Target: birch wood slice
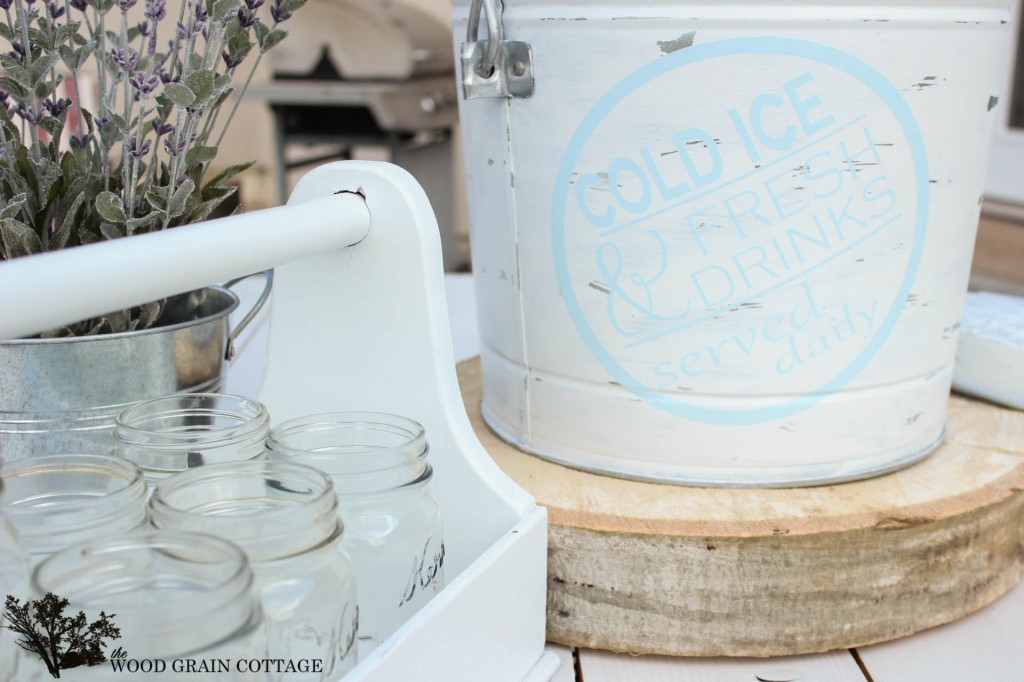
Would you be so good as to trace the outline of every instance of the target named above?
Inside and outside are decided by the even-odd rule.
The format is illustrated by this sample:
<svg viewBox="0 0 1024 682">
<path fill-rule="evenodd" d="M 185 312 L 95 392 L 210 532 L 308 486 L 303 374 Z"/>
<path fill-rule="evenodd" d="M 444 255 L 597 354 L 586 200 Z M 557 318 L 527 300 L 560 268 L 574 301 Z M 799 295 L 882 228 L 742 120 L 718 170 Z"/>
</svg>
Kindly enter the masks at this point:
<svg viewBox="0 0 1024 682">
<path fill-rule="evenodd" d="M 995 600 L 1021 580 L 1024 561 L 1024 413 L 954 396 L 950 401 L 946 441 L 935 453 L 912 467 L 875 479 L 813 488 L 781 489 L 696 488 L 624 480 L 573 470 L 521 452 L 493 435 L 480 416 L 482 386 L 478 358 L 461 363 L 458 370 L 464 400 L 478 437 L 501 468 L 549 511 L 548 640 L 563 644 L 625 652 L 696 656 L 771 656 L 817 652 L 889 640 L 955 620 Z"/>
</svg>

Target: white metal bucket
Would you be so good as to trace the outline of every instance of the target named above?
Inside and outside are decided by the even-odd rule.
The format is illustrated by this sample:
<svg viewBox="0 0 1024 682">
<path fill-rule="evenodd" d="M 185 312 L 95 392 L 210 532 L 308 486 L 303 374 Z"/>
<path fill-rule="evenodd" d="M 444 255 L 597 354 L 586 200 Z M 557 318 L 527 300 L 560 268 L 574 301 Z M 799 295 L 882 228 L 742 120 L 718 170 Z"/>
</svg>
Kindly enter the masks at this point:
<svg viewBox="0 0 1024 682">
<path fill-rule="evenodd" d="M 504 32 L 495 70 L 473 67 L 488 53 L 486 36 L 463 47 L 463 79 L 476 82 L 459 104 L 466 156 L 473 261 L 480 307 L 485 418 L 495 431 L 524 450 L 579 468 L 636 478 L 716 485 L 784 486 L 846 480 L 889 471 L 921 458 L 941 441 L 956 344 L 1010 19 L 1010 0 L 905 0 L 852 3 L 750 0 L 729 3 L 508 0 L 490 29 Z M 455 0 L 455 35 L 466 36 L 469 0 Z"/>
</svg>

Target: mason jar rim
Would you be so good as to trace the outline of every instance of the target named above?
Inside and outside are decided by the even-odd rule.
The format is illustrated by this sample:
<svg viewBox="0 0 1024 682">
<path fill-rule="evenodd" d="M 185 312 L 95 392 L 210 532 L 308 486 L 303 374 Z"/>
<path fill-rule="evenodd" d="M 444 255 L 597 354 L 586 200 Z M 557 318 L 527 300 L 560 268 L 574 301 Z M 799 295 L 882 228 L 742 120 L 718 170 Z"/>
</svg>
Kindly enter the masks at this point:
<svg viewBox="0 0 1024 682">
<path fill-rule="evenodd" d="M 203 591 L 209 595 L 201 602 L 207 605 L 206 613 L 217 613 L 226 606 L 237 604 L 237 600 L 253 589 L 254 579 L 247 555 L 233 542 L 209 534 L 174 531 L 161 529 L 134 533 L 121 537 L 108 537 L 68 547 L 49 556 L 32 571 L 31 582 L 33 587 L 39 594 L 56 590 L 41 584 L 41 578 L 52 571 L 54 580 L 60 581 L 79 576 L 88 567 L 80 567 L 69 571 L 59 569 L 72 563 L 76 557 L 91 558 L 133 550 L 151 550 L 163 553 L 188 557 L 190 561 L 208 564 L 215 563 L 198 556 L 201 552 L 214 552 L 230 572 Z M 107 569 L 101 572 L 107 579 L 95 581 L 92 586 L 108 584 L 115 578 Z M 193 621 L 195 614 L 190 614 L 184 619 Z M 75 598 L 65 593 L 59 593 L 61 597 Z M 211 598 L 215 593 L 222 598 Z"/>
<path fill-rule="evenodd" d="M 316 414 L 289 420 L 271 429 L 267 442 L 268 451 L 288 459 L 301 457 L 304 462 L 312 463 L 320 469 L 328 470 L 319 464 L 325 464 L 336 457 L 339 453 L 314 451 L 287 445 L 286 440 L 295 435 L 339 429 L 362 429 L 380 432 L 385 432 L 404 437 L 404 441 L 392 446 L 352 445 L 346 444 L 344 455 L 361 455 L 384 451 L 406 455 L 406 460 L 391 465 L 346 472 L 346 475 L 376 475 L 390 473 L 424 461 L 429 451 L 424 428 L 420 423 L 410 418 L 383 412 L 354 412 L 332 412 Z"/>
<path fill-rule="evenodd" d="M 109 522 L 112 517 L 120 516 L 119 510 L 136 502 L 141 510 L 140 523 L 145 517 L 145 499 L 147 492 L 143 471 L 132 462 L 108 455 L 71 453 L 37 456 L 5 464 L 0 473 L 0 481 L 9 482 L 16 478 L 78 472 L 103 474 L 125 481 L 125 486 L 101 496 L 105 501 L 120 503 L 111 505 L 109 510 L 96 514 L 77 515 L 77 523 L 62 529 L 45 527 L 47 538 L 55 533 L 66 535 Z M 15 500 L 4 500 L 2 507 L 10 518 L 23 519 L 37 512 L 37 507 L 24 505 L 25 499 Z M 82 510 L 88 512 L 98 510 L 94 497 L 82 503 Z M 9 485 L 0 484 L 0 490 L 6 495 L 13 493 Z"/>
<path fill-rule="evenodd" d="M 202 443 L 208 447 L 235 441 L 241 436 L 269 428 L 270 419 L 268 409 L 259 401 L 242 395 L 226 393 L 205 392 L 201 393 L 180 393 L 136 402 L 120 411 L 115 418 L 114 434 L 117 439 L 130 445 L 142 445 L 151 449 L 179 449 L 184 444 L 194 442 L 198 434 L 203 434 Z M 239 419 L 239 423 L 200 430 L 186 429 L 178 431 L 157 431 L 146 428 L 146 424 L 162 418 L 188 414 L 225 416 Z M 208 407 L 174 407 L 175 403 L 190 401 L 226 401 L 232 405 L 226 409 L 216 409 Z M 166 407 L 165 410 L 149 413 L 149 409 Z"/>
<path fill-rule="evenodd" d="M 237 516 L 223 516 L 211 515 L 178 506 L 168 499 L 172 493 L 201 484 L 258 477 L 267 478 L 272 477 L 283 484 L 309 485 L 310 499 L 285 506 L 260 510 L 258 516 L 247 517 L 257 522 L 247 525 L 252 534 L 227 538 L 241 545 L 250 554 L 259 556 L 260 560 L 269 558 L 267 554 L 277 554 L 276 559 L 318 547 L 344 532 L 342 522 L 337 513 L 338 502 L 332 479 L 317 468 L 294 462 L 263 460 L 248 460 L 207 465 L 175 474 L 159 482 L 154 489 L 149 504 L 153 524 L 159 528 L 189 526 L 199 522 L 200 518 L 208 519 L 210 524 L 216 524 L 221 519 L 238 520 Z M 303 543 L 301 535 L 311 530 L 319 530 L 319 536 L 314 543 Z M 205 528 L 201 531 L 219 535 L 215 529 Z M 302 546 L 301 550 L 292 552 L 298 544 Z M 270 531 L 272 527 L 281 528 L 279 532 Z M 302 510 L 304 516 L 296 516 Z"/>
</svg>

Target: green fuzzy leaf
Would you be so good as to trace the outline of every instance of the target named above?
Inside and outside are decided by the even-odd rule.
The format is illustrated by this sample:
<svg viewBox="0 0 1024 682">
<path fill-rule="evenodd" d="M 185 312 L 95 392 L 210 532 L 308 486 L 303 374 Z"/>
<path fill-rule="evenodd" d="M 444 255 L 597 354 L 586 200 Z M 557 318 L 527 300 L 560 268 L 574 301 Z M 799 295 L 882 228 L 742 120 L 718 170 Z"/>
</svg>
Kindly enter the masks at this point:
<svg viewBox="0 0 1024 682">
<path fill-rule="evenodd" d="M 238 33 L 228 41 L 228 50 L 229 54 L 235 57 L 243 56 L 249 52 L 253 45 L 251 41 L 246 33 Z"/>
<path fill-rule="evenodd" d="M 215 158 L 218 150 L 217 147 L 212 147 L 198 146 L 188 150 L 185 157 L 186 165 L 191 167 L 211 161 Z"/>
<path fill-rule="evenodd" d="M 81 22 L 70 22 L 58 26 L 56 30 L 56 42 L 59 44 L 65 44 L 72 36 L 78 32 Z"/>
<path fill-rule="evenodd" d="M 39 81 L 35 86 L 34 92 L 37 98 L 42 99 L 48 98 L 55 91 L 50 80 L 45 79 Z"/>
<path fill-rule="evenodd" d="M 286 31 L 280 28 L 276 28 L 268 32 L 260 44 L 261 53 L 266 53 L 283 40 L 288 35 Z"/>
<path fill-rule="evenodd" d="M 163 211 L 153 211 L 146 215 L 138 218 L 130 218 L 126 223 L 129 234 L 148 231 L 148 228 L 154 225 L 162 218 Z"/>
<path fill-rule="evenodd" d="M 223 39 L 229 42 L 231 38 L 241 32 L 246 31 L 239 21 L 231 21 L 226 24 L 223 33 Z"/>
<path fill-rule="evenodd" d="M 171 83 L 165 84 L 161 93 L 176 106 L 181 107 L 187 107 L 192 105 L 196 99 L 195 93 L 188 87 L 179 83 Z"/>
<path fill-rule="evenodd" d="M 226 168 L 218 173 L 207 182 L 207 187 L 212 186 L 217 187 L 221 186 L 225 181 L 246 170 L 254 164 L 254 160 L 245 163 L 233 165 Z"/>
<path fill-rule="evenodd" d="M 305 5 L 307 0 L 282 0 L 281 5 L 281 9 L 288 13 L 293 13 Z"/>
<path fill-rule="evenodd" d="M 6 218 L 0 222 L 0 237 L 6 258 L 10 259 L 42 252 L 42 244 L 39 237 L 33 229 L 24 223 L 12 218 Z"/>
<path fill-rule="evenodd" d="M 124 224 L 127 220 L 121 198 L 112 192 L 106 191 L 98 195 L 95 202 L 95 206 L 96 210 L 104 220 L 114 223 Z"/>
<path fill-rule="evenodd" d="M 52 138 L 59 138 L 62 130 L 63 130 L 63 122 L 52 117 L 46 117 L 40 122 L 40 126 L 49 133 Z"/>
<path fill-rule="evenodd" d="M 70 206 L 65 214 L 60 227 L 52 237 L 50 246 L 51 250 L 63 248 L 67 245 L 76 223 L 76 217 L 80 208 L 85 202 L 86 195 L 84 191 L 80 191 L 75 197 Z"/>
<path fill-rule="evenodd" d="M 82 68 L 86 63 L 89 57 L 95 52 L 96 44 L 94 41 L 89 41 L 82 45 L 76 52 L 77 56 L 75 67 L 76 70 Z"/>
<path fill-rule="evenodd" d="M 152 186 L 146 194 L 146 200 L 149 205 L 156 210 L 161 211 L 166 211 L 166 200 L 168 192 L 166 187 Z"/>
<path fill-rule="evenodd" d="M 217 95 L 230 89 L 232 78 L 230 74 L 223 74 L 215 79 L 214 84 L 214 91 Z"/>
<path fill-rule="evenodd" d="M 238 9 L 239 4 L 238 0 L 215 0 L 210 11 L 210 21 L 217 21 L 222 20 L 229 14 Z"/>
<path fill-rule="evenodd" d="M 185 221 L 187 223 L 196 223 L 205 220 L 224 200 L 224 198 L 218 198 L 203 202 L 190 211 Z"/>
<path fill-rule="evenodd" d="M 20 64 L 5 68 L 9 77 L 19 84 L 27 92 L 33 87 L 34 83 L 30 71 Z"/>
<path fill-rule="evenodd" d="M 188 55 L 188 70 L 193 71 L 197 71 L 203 69 L 203 60 L 201 55 L 194 52 Z"/>
<path fill-rule="evenodd" d="M 15 100 L 24 100 L 29 97 L 30 89 L 20 83 L 12 77 L 4 76 L 0 76 L 0 88 L 7 91 L 13 96 Z"/>
<path fill-rule="evenodd" d="M 16 39 L 14 30 L 5 22 L 0 22 L 0 38 L 10 41 Z"/>
<path fill-rule="evenodd" d="M 185 77 L 184 84 L 195 94 L 195 104 L 201 105 L 206 103 L 213 93 L 216 76 L 215 72 L 211 70 L 198 70 L 190 73 Z"/>
<path fill-rule="evenodd" d="M 32 76 L 33 84 L 37 83 L 45 79 L 49 79 L 51 75 L 50 72 L 60 59 L 60 55 L 55 52 L 48 54 L 44 54 L 33 62 L 30 69 Z"/>
<path fill-rule="evenodd" d="M 266 35 L 268 34 L 270 29 L 264 24 L 262 22 L 258 22 L 253 26 L 258 44 L 262 45 Z"/>
<path fill-rule="evenodd" d="M 58 163 L 50 162 L 44 162 L 38 176 L 39 188 L 39 199 L 45 202 L 48 201 L 51 189 L 55 184 L 63 175 L 62 171 Z"/>
<path fill-rule="evenodd" d="M 68 45 L 60 45 L 58 49 L 61 58 L 65 65 L 66 65 L 71 69 L 77 69 L 78 65 L 78 53 L 75 49 Z"/>
<path fill-rule="evenodd" d="M 122 224 L 117 225 L 107 222 L 103 222 L 100 226 L 100 231 L 105 239 L 109 240 L 121 238 L 127 236 L 126 226 Z"/>
<path fill-rule="evenodd" d="M 27 198 L 27 193 L 20 193 L 10 198 L 7 203 L 0 212 L 0 220 L 4 220 L 13 218 L 19 213 Z"/>
<path fill-rule="evenodd" d="M 17 59 L 6 52 L 0 53 L 0 66 L 6 69 L 21 67 L 21 62 Z M 2 29 L 6 28 L 6 24 L 0 23 L 0 33 L 3 33 Z M 11 40 L 5 35 L 0 35 L 2 37 Z"/>
<path fill-rule="evenodd" d="M 110 114 L 110 118 L 112 122 L 120 132 L 125 133 L 128 131 L 128 125 L 124 118 L 118 114 L 111 112 Z"/>
<path fill-rule="evenodd" d="M 169 199 L 167 211 L 172 219 L 178 217 L 184 212 L 187 200 L 194 190 L 195 185 L 191 179 L 186 179 L 175 191 Z"/>
</svg>

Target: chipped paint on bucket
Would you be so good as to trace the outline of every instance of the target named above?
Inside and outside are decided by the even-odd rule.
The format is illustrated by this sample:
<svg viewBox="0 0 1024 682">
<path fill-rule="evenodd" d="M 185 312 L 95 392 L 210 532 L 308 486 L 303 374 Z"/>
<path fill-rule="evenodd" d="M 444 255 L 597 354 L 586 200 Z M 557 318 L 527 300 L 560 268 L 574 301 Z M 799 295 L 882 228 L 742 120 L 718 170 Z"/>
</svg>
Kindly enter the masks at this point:
<svg viewBox="0 0 1024 682">
<path fill-rule="evenodd" d="M 1010 3 L 990 1 L 982 4 L 909 2 L 874 8 L 758 2 L 722 7 L 683 3 L 558 5 L 508 1 L 502 19 L 505 37 L 530 44 L 536 89 L 531 98 L 462 101 L 474 263 L 480 305 L 485 418 L 494 430 L 523 449 L 572 466 L 630 477 L 706 484 L 791 485 L 846 480 L 895 469 L 928 454 L 940 441 L 993 116 L 988 103 L 998 84 Z"/>
</svg>

